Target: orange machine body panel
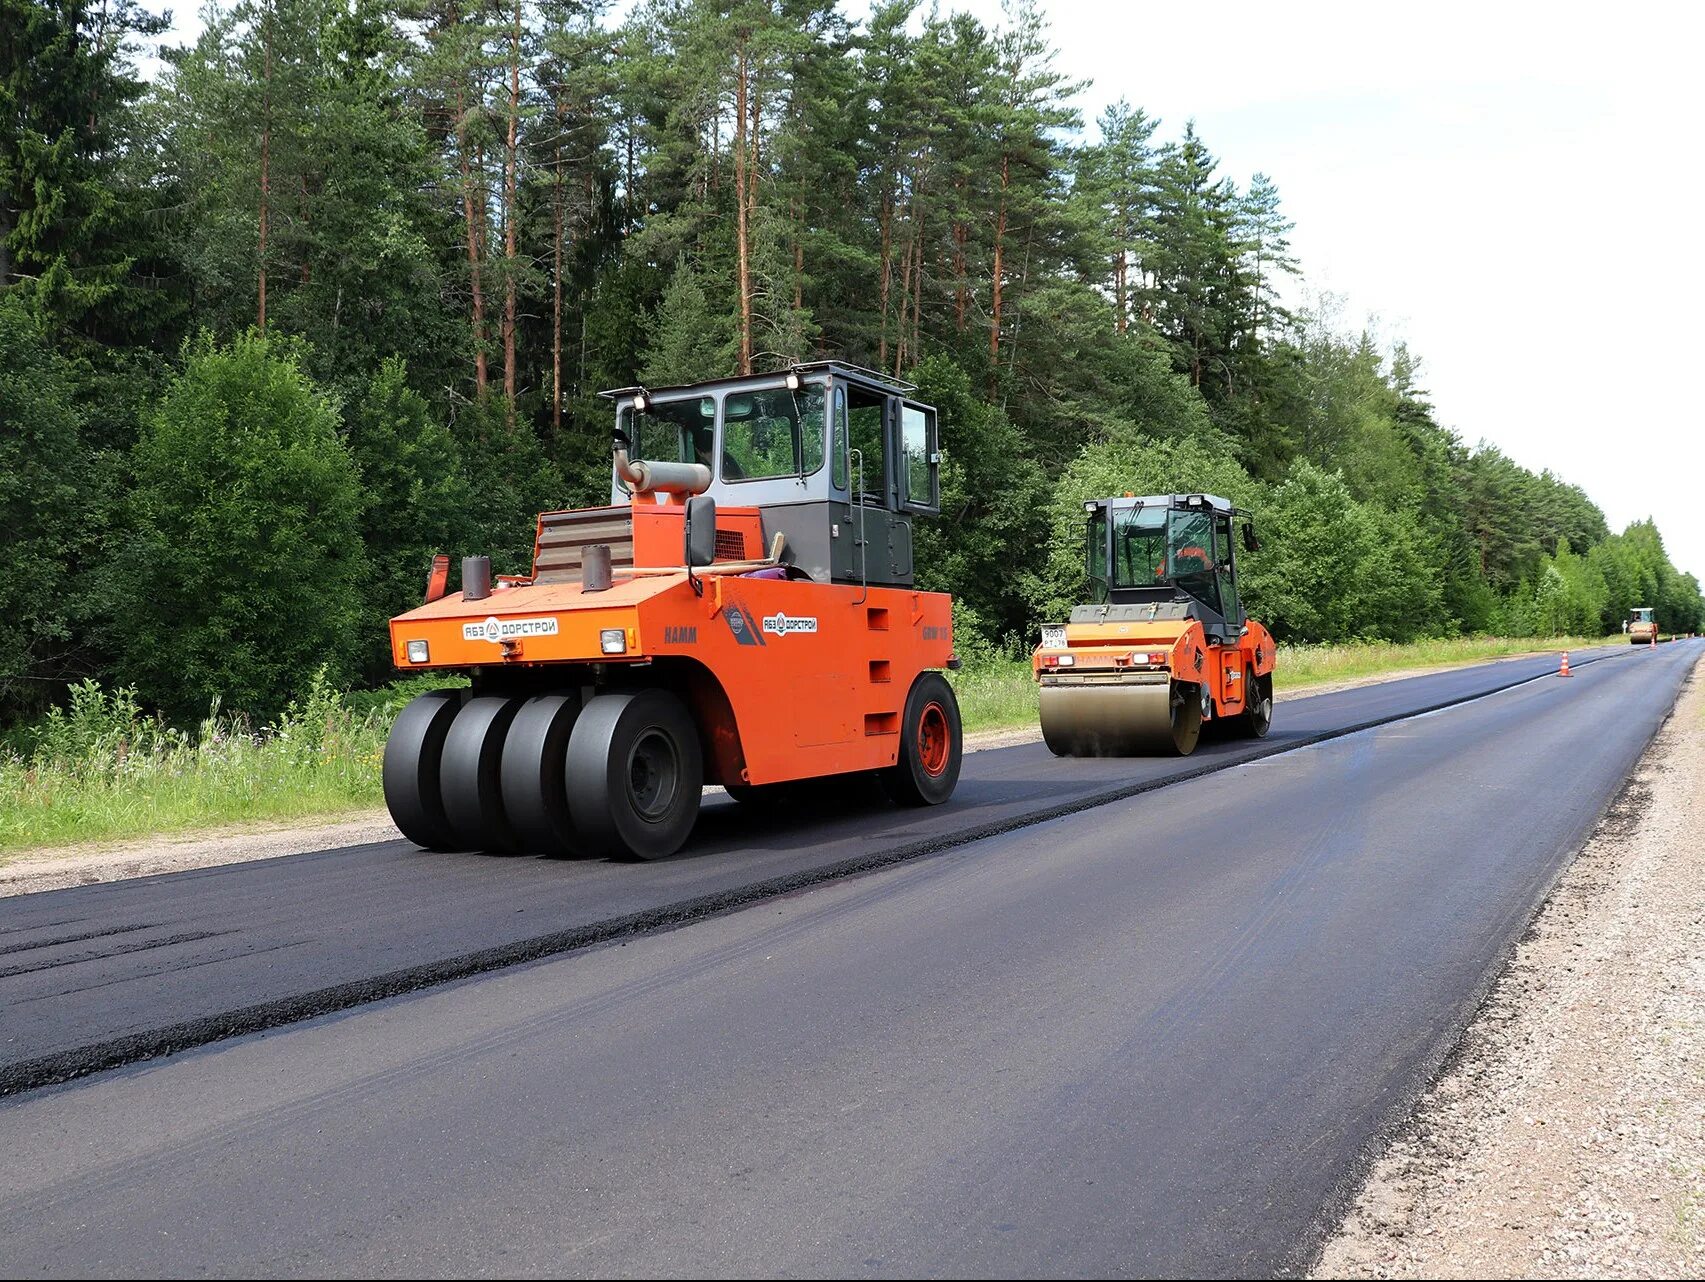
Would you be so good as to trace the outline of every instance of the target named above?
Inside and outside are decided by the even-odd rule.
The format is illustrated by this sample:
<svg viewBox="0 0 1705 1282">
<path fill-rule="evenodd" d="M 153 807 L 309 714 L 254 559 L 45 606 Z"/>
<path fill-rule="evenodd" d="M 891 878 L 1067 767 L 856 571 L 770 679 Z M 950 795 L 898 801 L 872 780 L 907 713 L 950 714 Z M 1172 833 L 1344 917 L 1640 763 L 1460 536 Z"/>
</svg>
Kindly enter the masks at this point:
<svg viewBox="0 0 1705 1282">
<path fill-rule="evenodd" d="M 685 569 L 647 572 L 617 570 L 608 590 L 587 592 L 577 581 L 503 584 L 488 597 L 470 602 L 457 592 L 398 616 L 390 624 L 393 660 L 402 671 L 460 671 L 480 675 L 577 664 L 579 673 L 564 671 L 562 685 L 590 684 L 594 674 L 620 679 L 630 667 L 637 682 L 674 685 L 688 698 L 705 741 L 707 782 L 761 784 L 892 766 L 898 759 L 901 717 L 912 681 L 921 671 L 946 667 L 952 652 L 951 598 L 943 593 L 698 571 L 696 591 Z M 679 565 L 682 544 L 681 507 L 634 504 L 634 563 Z M 718 509 L 718 540 L 731 530 L 755 559 L 762 532 L 759 510 Z M 410 662 L 409 642 L 427 644 L 426 662 Z M 620 631 L 621 653 L 606 652 L 603 635 Z"/>
<path fill-rule="evenodd" d="M 1215 645 L 1205 638 L 1200 623 L 1194 620 L 1117 621 L 1065 624 L 1066 647 L 1038 647 L 1031 658 L 1035 675 L 1064 670 L 1080 672 L 1170 672 L 1173 679 L 1200 685 L 1211 698 L 1215 718 L 1244 712 L 1248 677 L 1270 675 L 1274 665 L 1274 642 L 1266 628 L 1250 619 L 1234 645 Z"/>
<path fill-rule="evenodd" d="M 684 507 L 678 504 L 661 504 L 646 501 L 635 503 L 631 509 L 635 564 L 641 566 L 666 566 L 680 563 L 684 528 Z M 716 522 L 719 546 L 718 559 L 758 559 L 764 556 L 761 509 L 718 506 Z"/>
</svg>

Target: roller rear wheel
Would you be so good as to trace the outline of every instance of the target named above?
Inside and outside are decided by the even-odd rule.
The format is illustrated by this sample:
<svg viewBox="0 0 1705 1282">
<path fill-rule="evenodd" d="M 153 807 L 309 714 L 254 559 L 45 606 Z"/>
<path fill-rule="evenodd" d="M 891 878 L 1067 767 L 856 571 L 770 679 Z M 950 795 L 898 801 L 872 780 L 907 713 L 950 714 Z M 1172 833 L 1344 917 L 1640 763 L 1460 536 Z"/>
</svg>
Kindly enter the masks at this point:
<svg viewBox="0 0 1705 1282">
<path fill-rule="evenodd" d="M 515 716 L 504 739 L 500 772 L 502 809 L 522 849 L 532 853 L 560 856 L 574 854 L 576 846 L 566 791 L 566 756 L 569 739 L 580 709 L 578 697 L 561 694 L 545 694 L 526 699 Z"/>
<path fill-rule="evenodd" d="M 1266 737 L 1271 727 L 1274 700 L 1271 674 L 1258 676 L 1246 671 L 1245 682 L 1246 708 L 1236 721 L 1244 736 L 1258 739 Z"/>
<path fill-rule="evenodd" d="M 441 784 L 445 815 L 461 849 L 513 852 L 521 847 L 505 813 L 499 777 L 505 736 L 520 707 L 521 699 L 504 696 L 479 696 L 468 701 L 453 720 L 444 744 L 441 772 Z"/>
<path fill-rule="evenodd" d="M 386 804 L 395 824 L 407 839 L 427 849 L 449 850 L 457 844 L 445 813 L 440 786 L 441 757 L 446 736 L 467 694 L 465 690 L 436 690 L 416 697 L 400 712 L 387 739 L 382 763 L 382 783 Z"/>
<path fill-rule="evenodd" d="M 586 703 L 567 742 L 566 796 L 580 850 L 590 855 L 629 855 L 643 859 L 663 858 L 678 851 L 690 834 L 699 812 L 703 783 L 703 760 L 697 730 L 685 706 L 674 695 L 662 690 L 604 693 Z"/>
<path fill-rule="evenodd" d="M 954 691 L 938 672 L 921 673 L 909 692 L 902 719 L 898 762 L 877 773 L 884 789 L 897 804 L 907 806 L 939 805 L 947 800 L 955 790 L 962 763 L 962 725 Z"/>
</svg>

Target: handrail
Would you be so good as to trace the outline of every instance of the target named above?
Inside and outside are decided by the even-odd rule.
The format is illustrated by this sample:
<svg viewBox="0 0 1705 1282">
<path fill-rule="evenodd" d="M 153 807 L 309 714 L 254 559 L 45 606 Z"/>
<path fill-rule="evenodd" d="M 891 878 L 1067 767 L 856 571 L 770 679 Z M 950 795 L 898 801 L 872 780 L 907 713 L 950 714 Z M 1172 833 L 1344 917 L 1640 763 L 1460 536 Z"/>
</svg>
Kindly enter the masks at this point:
<svg viewBox="0 0 1705 1282">
<path fill-rule="evenodd" d="M 863 499 L 864 462 L 861 448 L 850 447 L 850 432 L 848 453 L 850 473 L 852 456 L 857 456 L 857 483 L 852 492 L 853 503 L 858 513 L 858 538 L 861 596 L 853 605 L 863 604 L 868 598 L 868 570 L 867 566 L 868 548 L 865 523 L 865 506 Z"/>
</svg>

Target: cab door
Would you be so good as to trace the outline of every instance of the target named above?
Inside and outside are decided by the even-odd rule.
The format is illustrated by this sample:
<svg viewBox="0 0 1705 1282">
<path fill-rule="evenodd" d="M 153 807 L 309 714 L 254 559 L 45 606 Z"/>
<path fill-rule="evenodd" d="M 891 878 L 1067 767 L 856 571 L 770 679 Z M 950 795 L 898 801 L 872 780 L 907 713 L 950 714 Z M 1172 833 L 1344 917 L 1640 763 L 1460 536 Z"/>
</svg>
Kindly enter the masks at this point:
<svg viewBox="0 0 1705 1282">
<path fill-rule="evenodd" d="M 908 401 L 897 401 L 897 449 L 892 453 L 897 465 L 897 499 L 902 510 L 919 515 L 939 515 L 939 469 L 940 457 L 936 410 Z"/>
<path fill-rule="evenodd" d="M 1222 616 L 1235 629 L 1240 629 L 1245 620 L 1237 593 L 1232 532 L 1232 518 L 1228 515 L 1218 515 L 1215 519 L 1216 574 L 1218 579 Z"/>
</svg>

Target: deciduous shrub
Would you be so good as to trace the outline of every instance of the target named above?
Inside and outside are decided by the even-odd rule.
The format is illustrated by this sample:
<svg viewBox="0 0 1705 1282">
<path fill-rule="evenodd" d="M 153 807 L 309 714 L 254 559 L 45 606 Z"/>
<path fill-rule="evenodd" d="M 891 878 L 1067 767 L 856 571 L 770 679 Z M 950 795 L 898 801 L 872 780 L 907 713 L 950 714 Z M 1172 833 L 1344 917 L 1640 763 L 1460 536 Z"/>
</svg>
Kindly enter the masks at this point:
<svg viewBox="0 0 1705 1282">
<path fill-rule="evenodd" d="M 361 496 L 356 467 L 340 436 L 338 410 L 302 374 L 296 345 L 250 332 L 221 347 L 205 335 L 187 348 L 184 372 L 168 388 L 134 450 L 134 486 L 126 506 L 126 535 L 109 560 L 108 608 L 124 681 L 135 685 L 147 703 L 179 721 L 206 713 L 215 699 L 260 720 L 278 714 L 323 664 L 337 685 L 349 676 L 362 600 Z"/>
</svg>

